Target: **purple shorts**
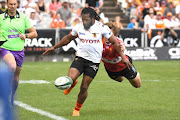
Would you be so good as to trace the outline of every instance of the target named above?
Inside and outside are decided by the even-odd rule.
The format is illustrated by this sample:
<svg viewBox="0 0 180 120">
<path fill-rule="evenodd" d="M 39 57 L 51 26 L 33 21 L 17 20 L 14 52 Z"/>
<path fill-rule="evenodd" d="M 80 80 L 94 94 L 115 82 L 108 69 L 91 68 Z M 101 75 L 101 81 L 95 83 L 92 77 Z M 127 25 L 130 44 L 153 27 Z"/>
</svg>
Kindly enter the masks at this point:
<svg viewBox="0 0 180 120">
<path fill-rule="evenodd" d="M 25 53 L 24 55 L 24 50 L 20 51 L 13 51 L 2 48 L 0 48 L 0 57 L 2 60 L 4 56 L 9 53 L 14 54 L 12 55 L 16 58 L 15 59 L 17 66 L 22 67 L 23 61 L 24 61 Z"/>
</svg>

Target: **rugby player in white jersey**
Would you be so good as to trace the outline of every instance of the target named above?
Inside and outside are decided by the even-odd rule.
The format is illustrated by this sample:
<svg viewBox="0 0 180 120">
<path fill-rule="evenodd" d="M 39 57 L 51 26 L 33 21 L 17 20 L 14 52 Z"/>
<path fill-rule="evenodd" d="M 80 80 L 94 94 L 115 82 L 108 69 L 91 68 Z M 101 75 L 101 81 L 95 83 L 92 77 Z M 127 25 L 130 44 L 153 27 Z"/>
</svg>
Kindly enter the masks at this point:
<svg viewBox="0 0 180 120">
<path fill-rule="evenodd" d="M 99 20 L 99 17 L 93 8 L 87 7 L 89 8 L 84 8 L 81 13 L 82 18 L 82 22 L 73 27 L 72 32 L 61 39 L 60 42 L 55 45 L 44 52 L 43 55 L 49 54 L 49 53 L 54 51 L 55 49 L 63 46 L 66 45 L 78 37 L 80 40 L 76 54 L 76 56 L 70 67 L 68 72 L 68 76 L 73 80 L 73 84 L 70 89 L 64 90 L 64 94 L 67 95 L 76 84 L 77 83 L 77 79 L 83 72 L 83 77 L 81 85 L 80 90 L 75 108 L 74 108 L 72 116 L 79 116 L 80 114 L 80 110 L 83 104 L 87 97 L 87 91 L 90 84 L 96 75 L 96 74 L 98 70 L 102 55 L 103 47 L 103 37 L 107 38 L 109 41 L 114 47 L 122 58 L 122 62 L 128 67 L 132 66 L 128 59 L 126 58 L 124 54 L 121 50 L 120 46 L 116 39 L 116 38 L 108 27 L 97 20 Z"/>
</svg>

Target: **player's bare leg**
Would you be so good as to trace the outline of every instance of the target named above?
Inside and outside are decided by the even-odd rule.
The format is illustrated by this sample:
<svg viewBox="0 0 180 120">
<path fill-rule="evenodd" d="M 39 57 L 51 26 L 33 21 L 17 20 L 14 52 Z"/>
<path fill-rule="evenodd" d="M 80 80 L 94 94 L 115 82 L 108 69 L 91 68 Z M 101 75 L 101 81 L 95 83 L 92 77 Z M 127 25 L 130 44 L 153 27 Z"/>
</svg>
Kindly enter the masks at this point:
<svg viewBox="0 0 180 120">
<path fill-rule="evenodd" d="M 86 98 L 87 98 L 88 92 L 87 91 L 89 86 L 93 79 L 94 78 L 92 78 L 88 76 L 84 75 L 83 78 L 81 85 L 80 90 L 78 97 L 78 103 L 83 104 Z"/>
<path fill-rule="evenodd" d="M 9 53 L 5 55 L 3 59 L 8 66 L 10 70 L 11 73 L 12 85 L 11 99 L 11 103 L 13 106 L 14 97 L 16 90 L 18 86 L 19 79 L 19 75 L 21 70 L 21 68 L 16 66 L 16 62 L 14 56 L 10 53 Z"/>
<path fill-rule="evenodd" d="M 14 56 L 10 53 L 8 54 L 6 54 L 3 59 L 8 66 L 10 70 L 10 72 L 14 73 L 16 70 L 16 62 Z"/>
<path fill-rule="evenodd" d="M 115 81 L 122 82 L 124 78 L 123 76 L 120 76 L 116 78 Z"/>
<path fill-rule="evenodd" d="M 69 89 L 65 89 L 64 92 L 65 95 L 69 94 L 73 87 L 77 84 L 78 80 L 77 79 L 80 75 L 79 71 L 75 68 L 70 68 L 68 74 L 69 77 L 73 80 L 73 84 Z"/>
<path fill-rule="evenodd" d="M 74 108 L 72 116 L 79 116 L 80 114 L 80 110 L 83 104 L 87 97 L 88 93 L 87 91 L 89 86 L 93 79 L 94 78 L 92 78 L 88 76 L 84 75 L 83 78 L 81 85 L 80 90 L 78 97 L 78 98 L 75 108 Z"/>
<path fill-rule="evenodd" d="M 130 84 L 136 88 L 142 87 L 141 86 L 141 81 L 139 73 L 137 73 L 137 75 L 134 79 L 130 80 L 129 78 L 129 82 L 132 83 Z"/>
<path fill-rule="evenodd" d="M 76 84 L 77 84 L 78 80 L 77 79 L 74 83 L 73 81 L 73 85 L 69 88 L 64 90 L 64 94 L 67 95 L 69 94 L 72 89 L 73 89 Z"/>
<path fill-rule="evenodd" d="M 11 102 L 13 105 L 14 97 L 14 96 L 19 84 L 19 76 L 22 69 L 22 67 L 17 67 L 14 75 L 14 81 L 12 83 L 12 91 Z"/>
</svg>

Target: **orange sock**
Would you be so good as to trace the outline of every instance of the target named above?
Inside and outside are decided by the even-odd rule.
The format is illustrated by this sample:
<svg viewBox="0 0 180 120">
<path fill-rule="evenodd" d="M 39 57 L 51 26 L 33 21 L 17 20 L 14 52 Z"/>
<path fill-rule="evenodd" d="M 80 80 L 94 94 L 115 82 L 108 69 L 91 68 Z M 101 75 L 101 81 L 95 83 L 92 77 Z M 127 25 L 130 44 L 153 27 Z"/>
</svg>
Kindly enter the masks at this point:
<svg viewBox="0 0 180 120">
<path fill-rule="evenodd" d="M 77 101 L 75 108 L 75 110 L 80 111 L 81 108 L 83 104 L 79 104 Z"/>
</svg>

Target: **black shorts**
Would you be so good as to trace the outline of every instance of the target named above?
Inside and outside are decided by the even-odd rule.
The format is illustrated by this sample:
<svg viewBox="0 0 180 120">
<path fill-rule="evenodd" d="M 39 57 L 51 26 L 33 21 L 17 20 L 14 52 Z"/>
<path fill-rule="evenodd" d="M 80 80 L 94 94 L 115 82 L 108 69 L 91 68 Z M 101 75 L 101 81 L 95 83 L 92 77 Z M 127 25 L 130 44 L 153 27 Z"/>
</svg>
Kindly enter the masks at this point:
<svg viewBox="0 0 180 120">
<path fill-rule="evenodd" d="M 80 57 L 76 56 L 70 67 L 71 68 L 76 68 L 80 73 L 80 74 L 84 73 L 84 75 L 86 75 L 92 78 L 94 78 L 96 75 L 98 71 L 99 67 L 99 64 L 101 63 L 94 63 L 90 61 Z"/>
<path fill-rule="evenodd" d="M 137 76 L 137 72 L 134 66 L 132 68 L 131 66 L 129 70 L 128 67 L 127 67 L 121 71 L 117 72 L 112 72 L 106 69 L 106 66 L 105 68 L 110 78 L 115 80 L 117 78 L 121 76 L 123 76 L 127 78 L 128 79 L 133 79 Z M 129 59 L 129 60 L 131 63 L 132 65 L 132 60 L 128 55 Z"/>
</svg>

